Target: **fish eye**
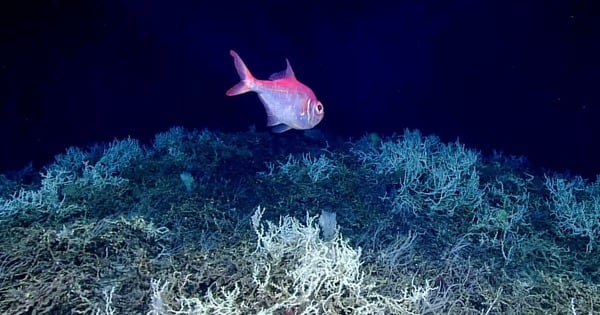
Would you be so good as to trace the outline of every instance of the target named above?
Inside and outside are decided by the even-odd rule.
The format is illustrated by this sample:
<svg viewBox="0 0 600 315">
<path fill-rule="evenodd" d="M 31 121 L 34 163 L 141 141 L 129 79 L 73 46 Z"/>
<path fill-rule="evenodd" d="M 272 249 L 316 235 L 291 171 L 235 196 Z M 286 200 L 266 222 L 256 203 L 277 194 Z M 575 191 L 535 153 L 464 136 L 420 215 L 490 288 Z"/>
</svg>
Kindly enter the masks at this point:
<svg viewBox="0 0 600 315">
<path fill-rule="evenodd" d="M 316 107 L 316 109 L 317 113 L 322 113 L 323 111 L 323 105 L 319 102 Z"/>
</svg>

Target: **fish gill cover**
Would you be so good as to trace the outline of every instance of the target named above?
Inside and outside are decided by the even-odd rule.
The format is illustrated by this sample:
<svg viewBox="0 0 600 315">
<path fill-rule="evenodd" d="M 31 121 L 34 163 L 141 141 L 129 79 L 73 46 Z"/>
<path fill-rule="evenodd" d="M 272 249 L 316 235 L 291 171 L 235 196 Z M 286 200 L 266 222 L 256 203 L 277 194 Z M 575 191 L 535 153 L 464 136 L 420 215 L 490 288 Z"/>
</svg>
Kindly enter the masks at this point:
<svg viewBox="0 0 600 315">
<path fill-rule="evenodd" d="M 150 145 L 128 137 L 84 148 L 70 147 L 40 170 L 29 169 L 0 177 L 0 312 L 8 314 L 499 314 L 524 314 L 544 311 L 559 314 L 590 314 L 600 308 L 598 261 L 600 230 L 600 182 L 536 170 L 523 158 L 498 154 L 486 156 L 458 141 L 447 143 L 413 129 L 387 138 L 371 133 L 357 139 L 324 139 L 295 135 L 286 139 L 262 132 L 223 133 L 175 127 L 156 136 Z"/>
</svg>

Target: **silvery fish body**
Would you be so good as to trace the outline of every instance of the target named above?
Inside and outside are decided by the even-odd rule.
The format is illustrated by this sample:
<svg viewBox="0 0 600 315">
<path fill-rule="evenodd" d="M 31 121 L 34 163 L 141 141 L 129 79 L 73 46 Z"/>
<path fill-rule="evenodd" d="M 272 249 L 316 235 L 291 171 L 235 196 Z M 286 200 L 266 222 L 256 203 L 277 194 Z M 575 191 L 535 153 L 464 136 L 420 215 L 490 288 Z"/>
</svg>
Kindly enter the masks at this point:
<svg viewBox="0 0 600 315">
<path fill-rule="evenodd" d="M 253 77 L 253 76 L 237 53 L 231 49 L 230 53 L 233 58 L 236 69 L 240 78 L 240 82 L 228 90 L 225 94 L 229 96 L 241 94 L 248 92 L 256 92 L 259 98 L 263 104 L 267 115 L 267 125 L 271 127 L 274 132 L 280 133 L 292 129 L 304 130 L 313 128 L 321 121 L 324 115 L 324 108 L 311 89 L 297 80 L 288 60 L 286 59 L 287 66 L 286 70 L 271 75 L 268 80 L 260 80 Z"/>
</svg>

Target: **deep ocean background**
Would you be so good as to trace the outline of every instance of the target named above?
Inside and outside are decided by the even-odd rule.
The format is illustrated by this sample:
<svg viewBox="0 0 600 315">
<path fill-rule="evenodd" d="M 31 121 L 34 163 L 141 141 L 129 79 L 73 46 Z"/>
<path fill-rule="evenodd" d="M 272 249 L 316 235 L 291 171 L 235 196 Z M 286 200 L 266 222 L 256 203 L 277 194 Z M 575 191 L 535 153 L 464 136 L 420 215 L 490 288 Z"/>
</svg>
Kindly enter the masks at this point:
<svg viewBox="0 0 600 315">
<path fill-rule="evenodd" d="M 225 1 L 155 1 L 151 0 L 55 1 L 3 1 L 0 5 L 0 172 L 24 167 L 29 162 L 40 168 L 68 146 L 78 146 L 130 136 L 146 141 L 172 126 L 227 131 L 245 131 L 252 125 L 266 131 L 264 109 L 254 94 L 226 98 L 225 91 L 239 81 L 228 50 L 237 50 L 255 76 L 262 79 L 285 68 L 285 58 L 289 58 L 299 80 L 310 86 L 325 106 L 325 118 L 317 128 L 329 134 L 346 137 L 375 132 L 387 134 L 415 128 L 449 142 L 456 139 L 488 154 L 492 149 L 525 156 L 536 165 L 561 172 L 568 171 L 590 177 L 600 174 L 600 57 L 599 37 L 600 16 L 591 1 L 399 1 L 341 2 Z M 292 130 L 279 136 L 291 137 Z"/>
</svg>

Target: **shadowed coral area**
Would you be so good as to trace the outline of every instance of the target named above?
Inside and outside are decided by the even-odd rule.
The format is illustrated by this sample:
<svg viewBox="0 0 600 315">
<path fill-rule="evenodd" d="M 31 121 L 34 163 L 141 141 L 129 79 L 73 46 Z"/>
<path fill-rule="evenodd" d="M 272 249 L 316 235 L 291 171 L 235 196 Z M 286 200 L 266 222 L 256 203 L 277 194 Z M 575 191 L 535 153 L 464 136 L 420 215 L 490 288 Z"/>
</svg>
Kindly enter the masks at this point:
<svg viewBox="0 0 600 315">
<path fill-rule="evenodd" d="M 497 153 L 488 157 L 458 142 L 444 143 L 438 137 L 411 130 L 384 139 L 373 133 L 354 140 L 296 133 L 284 138 L 261 132 L 224 133 L 175 127 L 156 135 L 149 145 L 128 137 L 83 148 L 70 147 L 41 170 L 27 169 L 0 176 L 0 312 L 10 314 L 465 314 L 525 313 L 590 314 L 600 308 L 597 246 L 600 236 L 600 182 L 536 169 L 523 158 Z"/>
</svg>

